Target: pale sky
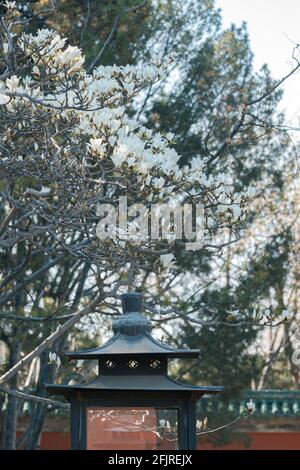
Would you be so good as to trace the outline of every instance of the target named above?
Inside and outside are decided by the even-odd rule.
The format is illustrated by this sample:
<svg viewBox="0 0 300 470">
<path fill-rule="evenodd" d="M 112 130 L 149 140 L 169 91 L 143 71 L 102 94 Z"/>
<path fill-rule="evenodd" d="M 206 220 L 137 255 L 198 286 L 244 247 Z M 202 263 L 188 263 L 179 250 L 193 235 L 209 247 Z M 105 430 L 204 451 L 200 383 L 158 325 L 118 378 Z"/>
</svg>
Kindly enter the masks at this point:
<svg viewBox="0 0 300 470">
<path fill-rule="evenodd" d="M 232 22 L 238 25 L 240 25 L 244 19 L 248 24 L 248 29 L 252 51 L 254 52 L 254 60 L 255 68 L 259 68 L 264 63 L 268 64 L 274 78 L 278 79 L 287 74 L 292 69 L 292 55 L 294 43 L 300 43 L 300 0 L 216 0 L 216 6 L 222 8 L 223 26 L 228 27 Z M 284 88 L 285 92 L 282 102 L 281 109 L 285 109 L 288 123 L 297 127 L 300 123 L 300 73 L 287 80 Z"/>
</svg>

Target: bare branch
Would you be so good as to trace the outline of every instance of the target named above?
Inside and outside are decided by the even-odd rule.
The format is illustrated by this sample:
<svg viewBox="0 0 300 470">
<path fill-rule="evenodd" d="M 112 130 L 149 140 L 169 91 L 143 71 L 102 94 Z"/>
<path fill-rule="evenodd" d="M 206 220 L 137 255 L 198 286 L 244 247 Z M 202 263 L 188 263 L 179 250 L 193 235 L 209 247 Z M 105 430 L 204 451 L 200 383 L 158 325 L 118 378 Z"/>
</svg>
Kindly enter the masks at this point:
<svg viewBox="0 0 300 470">
<path fill-rule="evenodd" d="M 46 350 L 58 339 L 64 334 L 83 317 L 87 314 L 91 312 L 95 306 L 99 303 L 101 297 L 97 296 L 95 300 L 86 307 L 76 312 L 73 317 L 66 322 L 61 326 L 60 326 L 37 347 L 14 365 L 12 368 L 0 377 L 0 384 L 3 384 L 7 382 L 19 372 L 24 366 L 32 361 L 35 357 L 39 356 L 42 352 Z"/>
<path fill-rule="evenodd" d="M 100 59 L 103 53 L 109 44 L 112 38 L 112 37 L 116 30 L 117 29 L 120 18 L 120 14 L 117 14 L 114 21 L 112 28 L 103 45 L 101 49 L 91 63 L 88 68 L 87 71 L 89 73 L 91 72 L 97 63 Z"/>
<path fill-rule="evenodd" d="M 42 397 L 35 396 L 27 393 L 16 390 L 12 390 L 12 389 L 6 387 L 0 386 L 0 392 L 1 392 L 25 401 L 30 401 L 40 403 L 48 407 L 55 408 L 59 408 L 70 409 L 70 405 L 67 403 L 65 403 L 57 401 Z"/>
</svg>

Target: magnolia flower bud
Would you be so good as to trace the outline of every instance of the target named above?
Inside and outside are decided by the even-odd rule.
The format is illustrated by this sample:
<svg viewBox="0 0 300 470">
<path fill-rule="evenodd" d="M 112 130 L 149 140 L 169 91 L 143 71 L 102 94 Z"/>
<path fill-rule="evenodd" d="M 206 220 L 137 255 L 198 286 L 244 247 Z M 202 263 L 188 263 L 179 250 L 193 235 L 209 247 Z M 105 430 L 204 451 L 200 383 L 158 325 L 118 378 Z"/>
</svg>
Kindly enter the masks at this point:
<svg viewBox="0 0 300 470">
<path fill-rule="evenodd" d="M 197 429 L 202 429 L 202 422 L 198 419 L 197 418 L 196 425 Z"/>
<path fill-rule="evenodd" d="M 255 409 L 255 405 L 252 399 L 250 399 L 249 402 L 247 402 L 246 406 L 249 413 L 250 414 L 252 414 L 253 413 Z"/>
<path fill-rule="evenodd" d="M 49 352 L 49 362 L 51 363 L 55 363 L 56 361 L 57 356 L 55 352 Z"/>
<path fill-rule="evenodd" d="M 290 316 L 290 312 L 286 309 L 284 310 L 283 310 L 281 315 L 283 320 L 286 321 L 288 320 Z"/>
</svg>

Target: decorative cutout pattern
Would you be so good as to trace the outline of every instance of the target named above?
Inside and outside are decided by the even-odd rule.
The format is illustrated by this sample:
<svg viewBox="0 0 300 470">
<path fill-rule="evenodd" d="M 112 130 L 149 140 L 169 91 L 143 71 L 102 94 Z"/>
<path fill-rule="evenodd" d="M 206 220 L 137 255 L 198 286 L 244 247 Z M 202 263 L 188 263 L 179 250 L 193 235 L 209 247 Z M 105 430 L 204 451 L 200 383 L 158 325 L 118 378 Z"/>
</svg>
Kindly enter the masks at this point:
<svg viewBox="0 0 300 470">
<path fill-rule="evenodd" d="M 111 360 L 107 360 L 105 363 L 106 367 L 110 369 L 114 369 L 112 368 L 116 367 L 116 363 L 115 362 Z"/>
<path fill-rule="evenodd" d="M 139 366 L 139 362 L 133 359 L 132 359 L 128 361 L 127 364 L 129 368 L 134 369 L 138 367 Z"/>
<path fill-rule="evenodd" d="M 150 367 L 154 369 L 157 369 L 161 367 L 161 361 L 158 359 L 152 359 L 150 362 Z"/>
</svg>

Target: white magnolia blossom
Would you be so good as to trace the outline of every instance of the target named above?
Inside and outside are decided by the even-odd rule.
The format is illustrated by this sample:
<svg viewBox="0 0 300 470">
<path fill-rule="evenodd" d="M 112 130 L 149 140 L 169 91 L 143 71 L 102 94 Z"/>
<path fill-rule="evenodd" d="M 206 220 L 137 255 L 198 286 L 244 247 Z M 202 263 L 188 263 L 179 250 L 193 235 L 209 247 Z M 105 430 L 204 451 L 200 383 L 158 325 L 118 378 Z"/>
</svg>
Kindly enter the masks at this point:
<svg viewBox="0 0 300 470">
<path fill-rule="evenodd" d="M 196 428 L 201 429 L 202 429 L 202 422 L 198 419 L 197 418 L 196 424 Z"/>
<path fill-rule="evenodd" d="M 16 8 L 17 4 L 16 1 L 10 1 L 6 0 L 4 3 L 4 5 L 8 10 L 12 10 Z"/>
<path fill-rule="evenodd" d="M 233 204 L 232 206 L 232 210 L 234 218 L 234 219 L 238 219 L 242 214 L 242 210 L 240 206 L 236 204 Z"/>
<path fill-rule="evenodd" d="M 104 143 L 102 138 L 97 138 L 95 139 L 91 138 L 89 143 L 87 145 L 91 152 L 92 153 L 100 157 L 104 157 L 105 156 L 106 146 L 108 144 Z"/>
<path fill-rule="evenodd" d="M 57 356 L 55 352 L 49 352 L 49 361 L 50 363 L 54 363 L 56 360 Z"/>
<path fill-rule="evenodd" d="M 239 315 L 240 317 L 240 311 L 236 309 L 237 310 L 227 310 L 228 316 L 229 319 L 233 320 L 236 319 Z"/>
<path fill-rule="evenodd" d="M 17 170 L 19 175 L 37 175 L 38 182 L 50 188 L 49 193 L 58 207 L 58 214 L 54 216 L 57 227 L 62 227 L 64 222 L 70 227 L 87 220 L 101 197 L 106 201 L 119 198 L 120 190 L 143 203 L 167 203 L 175 193 L 179 201 L 205 205 L 204 235 L 210 240 L 218 227 L 236 229 L 245 216 L 247 204 L 250 198 L 249 192 L 236 192 L 232 181 L 225 172 L 208 176 L 205 159 L 200 155 L 193 158 L 191 163 L 182 168 L 179 164 L 180 156 L 172 146 L 174 135 L 169 133 L 154 132 L 127 114 L 126 105 L 138 92 L 160 78 L 172 59 L 163 62 L 155 58 L 148 64 L 120 66 L 98 66 L 89 74 L 84 67 L 85 60 L 80 49 L 67 44 L 67 40 L 54 31 L 40 28 L 35 34 L 16 34 L 14 40 L 21 52 L 23 61 L 29 61 L 21 74 L 14 74 L 0 82 L 0 107 L 13 118 L 12 125 L 16 127 L 16 131 L 8 126 L 0 142 L 5 153 L 2 162 L 6 167 L 6 171 L 10 171 L 14 151 L 23 156 L 24 140 L 26 136 L 26 150 L 30 158 L 23 158 Z M 172 254 L 167 254 L 159 258 L 165 268 L 170 266 L 173 260 Z M 109 249 L 124 248 L 123 242 L 115 237 Z M 31 134 L 35 122 L 39 127 L 38 134 Z M 40 169 L 41 164 L 47 168 L 48 173 Z M 42 210 L 46 210 L 46 201 Z M 148 240 L 144 243 L 150 247 Z"/>
<path fill-rule="evenodd" d="M 206 416 L 204 419 L 200 421 L 201 420 L 197 419 L 196 424 L 196 428 L 199 432 L 199 434 L 205 430 L 208 426 L 208 419 Z"/>
<path fill-rule="evenodd" d="M 49 352 L 49 363 L 52 364 L 56 365 L 56 366 L 58 369 L 61 365 L 61 360 L 59 356 L 54 352 Z"/>
<path fill-rule="evenodd" d="M 17 76 L 13 75 L 13 76 L 7 79 L 6 78 L 5 84 L 8 90 L 12 92 L 13 92 L 17 91 L 19 84 L 20 80 Z"/>
<path fill-rule="evenodd" d="M 164 254 L 160 255 L 160 260 L 164 268 L 169 268 L 173 263 L 175 259 L 174 255 L 171 253 L 167 254 Z"/>
<path fill-rule="evenodd" d="M 87 144 L 88 149 L 102 157 L 105 153 L 107 146 L 113 147 L 113 153 L 111 157 L 117 167 L 130 162 L 130 166 L 147 178 L 150 170 L 156 169 L 159 176 L 153 180 L 160 189 L 165 183 L 163 173 L 176 180 L 182 177 L 182 173 L 176 164 L 180 157 L 173 148 L 168 147 L 169 142 L 173 139 L 173 134 L 162 135 L 158 133 L 154 134 L 134 120 L 128 118 L 122 105 L 123 100 L 124 85 L 128 93 L 128 80 L 132 81 L 131 94 L 137 87 L 150 83 L 156 79 L 163 64 L 139 67 L 131 66 L 100 66 L 94 70 L 92 75 L 87 74 L 83 68 L 84 60 L 78 47 L 66 46 L 66 39 L 61 37 L 54 31 L 42 29 L 35 34 L 23 34 L 19 40 L 19 45 L 26 55 L 39 59 L 40 63 L 32 66 L 32 76 L 21 77 L 13 76 L 7 79 L 1 88 L 1 101 L 3 105 L 8 100 L 4 92 L 24 92 L 50 106 L 60 105 L 67 107 L 70 111 L 61 112 L 66 119 L 73 113 L 72 108 L 79 108 L 80 98 L 85 103 L 86 111 L 80 109 L 77 113 L 79 123 L 73 128 L 74 140 L 77 133 L 82 138 L 85 133 L 93 136 Z M 199 157 L 194 157 L 191 163 L 191 171 L 188 175 L 188 180 L 192 182 L 202 178 L 202 183 L 209 186 L 215 185 L 215 181 L 211 178 L 207 179 L 203 173 L 204 165 L 203 159 Z M 43 92 L 35 81 L 35 77 L 42 67 L 53 74 L 54 88 L 51 93 Z M 77 71 L 77 84 L 67 87 L 68 78 L 60 76 L 60 69 L 64 70 L 68 69 L 69 81 L 73 80 L 72 75 Z M 15 97 L 11 105 L 12 109 L 24 100 L 28 106 L 28 99 Z M 229 199 L 230 187 L 227 194 Z"/>
<path fill-rule="evenodd" d="M 250 412 L 248 413 L 253 413 L 255 409 L 255 404 L 251 398 L 246 404 L 247 410 Z"/>
<path fill-rule="evenodd" d="M 1 94 L 1 89 L 0 91 L 0 105 L 6 105 L 9 101 L 10 100 L 9 96 L 7 96 L 3 94 Z"/>
<path fill-rule="evenodd" d="M 165 182 L 165 179 L 162 177 L 158 178 L 154 178 L 152 179 L 152 183 L 155 188 L 159 188 L 160 189 L 164 186 Z"/>
</svg>

